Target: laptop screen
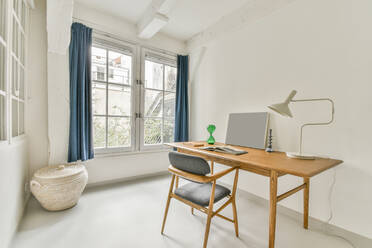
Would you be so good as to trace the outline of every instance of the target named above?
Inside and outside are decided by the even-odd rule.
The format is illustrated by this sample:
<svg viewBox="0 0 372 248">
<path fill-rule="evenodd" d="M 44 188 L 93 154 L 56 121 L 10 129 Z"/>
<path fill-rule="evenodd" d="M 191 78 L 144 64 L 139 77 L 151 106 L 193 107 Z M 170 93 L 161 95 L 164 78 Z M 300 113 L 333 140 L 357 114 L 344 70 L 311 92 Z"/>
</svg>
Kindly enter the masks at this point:
<svg viewBox="0 0 372 248">
<path fill-rule="evenodd" d="M 255 113 L 232 113 L 229 115 L 228 126 L 226 135 L 226 139 L 225 143 L 231 145 L 236 145 L 246 147 L 256 148 L 261 149 L 265 149 L 266 143 L 266 138 L 268 122 L 268 118 L 269 116 L 267 112 L 257 112 Z"/>
</svg>

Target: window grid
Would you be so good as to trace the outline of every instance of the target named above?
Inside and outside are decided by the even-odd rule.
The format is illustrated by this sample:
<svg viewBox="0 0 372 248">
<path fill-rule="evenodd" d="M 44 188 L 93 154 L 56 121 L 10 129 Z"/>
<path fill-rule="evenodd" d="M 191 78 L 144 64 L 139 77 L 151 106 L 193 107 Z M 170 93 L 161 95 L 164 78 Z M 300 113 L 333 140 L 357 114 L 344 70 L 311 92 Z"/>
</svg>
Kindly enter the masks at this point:
<svg viewBox="0 0 372 248">
<path fill-rule="evenodd" d="M 176 75 L 177 71 L 176 66 L 176 58 L 163 52 L 159 52 L 149 49 L 144 48 L 142 52 L 142 71 L 141 75 L 144 83 L 142 89 L 141 100 L 143 115 L 141 122 L 140 150 L 148 150 L 167 149 L 164 145 L 165 142 L 172 142 L 174 138 L 175 106 L 175 93 Z M 146 93 L 149 89 L 152 92 L 161 92 L 162 98 L 162 114 L 158 116 L 146 113 L 148 111 L 146 108 Z M 162 82 L 161 89 L 153 83 L 153 89 L 148 83 L 146 77 L 151 75 L 146 76 L 147 70 L 146 65 L 152 67 L 147 63 L 145 62 L 155 63 L 162 66 L 161 73 L 163 73 L 161 77 Z M 151 130 L 146 129 L 150 126 L 146 122 L 150 120 L 158 120 L 160 124 L 154 123 L 160 126 L 160 133 L 156 133 L 156 137 Z M 169 87 L 167 78 L 172 71 L 174 75 L 173 81 L 173 87 Z M 169 99 L 174 105 L 170 107 L 174 110 L 169 109 Z M 167 98 L 173 93 L 173 97 Z M 173 70 L 169 69 L 173 68 Z"/>
<path fill-rule="evenodd" d="M 7 37 L 8 37 L 7 33 L 9 29 L 8 24 L 8 9 L 10 8 L 9 3 L 5 0 L 0 0 L 0 143 L 3 143 L 8 138 L 7 131 L 7 126 L 8 128 L 7 122 L 8 118 L 7 117 L 8 100 L 7 96 L 8 82 L 7 75 L 8 77 L 8 62 L 7 64 L 8 56 L 8 50 Z"/>
<path fill-rule="evenodd" d="M 162 117 L 146 116 L 143 117 L 146 118 L 157 119 L 161 120 L 161 141 L 160 145 L 164 143 L 164 133 L 165 127 L 164 129 L 165 121 L 170 121 L 175 120 L 175 116 L 171 117 L 167 117 L 165 114 L 165 97 L 166 93 L 171 93 L 175 95 L 176 91 L 166 90 L 166 85 L 165 87 L 166 79 L 165 81 L 166 74 L 165 72 L 166 66 L 175 68 L 175 66 L 168 65 L 168 64 L 156 61 L 154 61 L 150 59 L 146 59 L 146 60 L 163 65 L 162 70 L 162 90 L 154 88 L 144 87 L 145 90 L 149 90 L 153 91 L 162 92 Z M 143 144 L 146 146 L 155 146 L 160 144 Z"/>
<path fill-rule="evenodd" d="M 105 118 L 105 138 L 104 147 L 94 147 L 98 151 L 125 151 L 134 147 L 134 143 L 132 132 L 134 132 L 133 123 L 132 117 L 133 117 L 132 111 L 132 107 L 128 115 L 118 114 L 110 114 L 109 104 L 110 96 L 109 97 L 110 86 L 119 86 L 130 90 L 130 103 L 132 106 L 133 91 L 132 83 L 129 80 L 131 77 L 129 76 L 128 84 L 126 83 L 121 84 L 121 83 L 110 82 L 111 77 L 109 75 L 110 69 L 109 53 L 112 52 L 131 57 L 133 59 L 133 54 L 124 53 L 119 49 L 115 49 L 112 47 L 107 47 L 104 45 L 93 43 L 93 47 L 100 49 L 105 50 L 105 55 L 106 57 L 105 62 L 105 66 L 103 78 L 99 78 L 98 73 L 92 81 L 93 83 L 97 83 L 105 85 L 105 114 L 100 114 L 94 113 L 92 117 L 100 117 Z M 115 118 L 124 118 L 125 120 L 129 120 L 130 137 L 129 138 L 130 142 L 130 146 L 109 146 L 109 128 L 110 124 L 109 119 L 111 120 Z M 92 64 L 94 63 L 92 59 Z M 133 61 L 131 62 L 133 66 Z"/>
<path fill-rule="evenodd" d="M 173 134 L 169 131 L 170 127 L 174 130 L 174 122 L 175 116 L 174 112 L 175 106 L 169 107 L 171 103 L 175 101 L 175 86 L 168 87 L 167 75 L 175 74 L 176 70 L 170 70 L 169 67 L 176 68 L 176 59 L 175 55 L 168 55 L 161 56 L 165 53 L 143 48 L 138 45 L 129 43 L 105 36 L 102 36 L 98 33 L 93 33 L 93 47 L 105 50 L 104 51 L 97 51 L 96 55 L 102 58 L 95 57 L 95 63 L 92 59 L 92 86 L 94 87 L 96 96 L 94 99 L 101 99 L 94 102 L 93 117 L 102 119 L 96 119 L 97 123 L 101 123 L 99 129 L 96 133 L 99 140 L 96 144 L 95 151 L 98 154 L 103 154 L 127 152 L 138 152 L 148 150 L 156 150 L 167 148 L 163 145 L 164 139 L 164 129 L 168 128 L 166 130 L 168 141 Z M 154 108 L 158 105 L 157 111 L 163 112 L 163 116 L 151 117 L 160 121 L 153 126 L 159 125 L 161 134 L 161 139 L 160 143 L 153 145 L 144 145 L 144 123 L 146 118 L 145 113 L 145 91 L 147 88 L 156 92 L 160 92 L 162 97 L 160 107 L 159 103 L 154 104 Z M 109 139 L 110 117 L 119 117 L 128 118 L 131 122 L 131 147 L 113 147 L 109 146 Z M 163 65 L 162 72 L 162 89 L 160 90 L 149 88 L 137 80 L 137 84 L 135 79 L 141 79 L 145 83 L 144 66 L 146 60 L 144 50 L 161 54 L 157 58 L 165 60 L 155 62 Z M 113 102 L 110 103 L 110 86 L 114 86 L 127 87 L 131 92 L 131 105 L 130 112 L 127 108 L 125 111 L 117 112 L 111 108 Z M 130 69 L 122 63 L 111 63 L 111 59 L 110 51 L 117 52 L 127 56 L 131 56 L 132 62 Z M 105 69 L 95 69 L 99 66 L 102 66 L 106 62 Z M 119 125 L 127 126 L 128 124 L 121 121 Z M 103 72 L 100 76 L 95 73 L 99 70 Z M 124 71 L 126 67 L 131 71 Z M 174 82 L 176 76 L 172 76 Z M 167 100 L 167 106 L 163 103 Z M 113 69 L 114 73 L 109 72 Z M 130 82 L 127 81 L 129 76 Z M 100 105 L 96 105 L 99 101 Z M 96 146 L 100 143 L 100 147 Z M 118 71 L 114 68 L 119 68 Z M 168 114 L 164 113 L 166 110 Z M 174 94 L 173 96 L 168 94 Z"/>
<path fill-rule="evenodd" d="M 13 7 L 11 13 L 11 32 L 9 32 L 11 40 L 10 58 L 11 56 L 10 65 L 11 69 L 10 72 L 11 78 L 9 92 L 10 90 L 10 119 L 12 123 L 10 126 L 11 129 L 10 133 L 12 138 L 23 135 L 24 133 L 25 99 L 25 47 L 26 41 L 25 30 L 26 8 L 26 3 L 22 0 L 13 0 Z"/>
</svg>

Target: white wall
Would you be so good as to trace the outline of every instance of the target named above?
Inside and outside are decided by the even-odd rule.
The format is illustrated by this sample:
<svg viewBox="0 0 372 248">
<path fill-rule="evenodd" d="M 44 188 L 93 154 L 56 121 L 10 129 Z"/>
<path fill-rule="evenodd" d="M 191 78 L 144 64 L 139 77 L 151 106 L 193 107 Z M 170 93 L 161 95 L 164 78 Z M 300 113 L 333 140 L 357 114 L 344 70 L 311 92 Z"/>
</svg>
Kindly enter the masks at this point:
<svg viewBox="0 0 372 248">
<path fill-rule="evenodd" d="M 39 0 L 36 3 L 37 8 L 30 11 L 30 17 L 28 25 L 28 39 L 27 70 L 27 100 L 25 118 L 26 137 L 14 139 L 11 144 L 0 144 L 0 165 L 1 169 L 0 178 L 0 197 L 1 201 L 0 208 L 0 248 L 7 248 L 15 232 L 22 215 L 28 196 L 25 185 L 29 180 L 30 171 L 43 166 L 47 165 L 47 108 L 46 69 L 46 40 L 45 17 L 45 1 Z"/>
<path fill-rule="evenodd" d="M 1 167 L 0 180 L 0 197 L 1 201 L 0 208 L 0 248 L 7 248 L 15 232 L 23 212 L 27 197 L 24 188 L 24 186 L 28 179 L 28 169 L 27 146 L 26 138 L 19 141 L 16 141 L 11 145 L 0 146 L 0 163 Z"/>
<path fill-rule="evenodd" d="M 69 123 L 69 87 L 68 56 L 48 53 L 48 132 L 50 143 L 50 164 L 65 163 L 67 159 L 68 147 Z M 102 157 L 98 156 L 92 161 L 86 163 L 89 175 L 89 183 L 98 183 L 151 173 L 167 170 L 167 156 L 165 152 L 155 153 L 135 154 L 110 157 Z M 149 40 L 139 40 L 137 37 L 137 30 L 135 25 L 118 18 L 97 11 L 86 6 L 75 3 L 73 17 L 84 20 L 83 23 L 91 27 L 114 35 L 122 39 L 131 41 L 140 44 L 170 51 L 177 53 L 184 53 L 186 48 L 185 43 L 171 38 L 162 34 L 158 34 Z"/>
<path fill-rule="evenodd" d="M 48 107 L 47 96 L 47 61 L 46 14 L 46 5 L 45 0 L 39 0 L 35 1 L 36 8 L 31 10 L 30 11 L 30 18 L 28 42 L 28 83 L 26 121 L 26 132 L 29 138 L 29 147 L 30 173 L 41 167 L 47 166 L 48 159 L 47 114 Z"/>
<path fill-rule="evenodd" d="M 241 28 L 229 32 L 221 30 L 225 35 L 219 35 L 204 44 L 206 51 L 191 87 L 191 136 L 194 141 L 207 139 L 206 126 L 213 122 L 217 127 L 215 134 L 217 141 L 225 141 L 228 113 L 236 112 L 268 111 L 267 105 L 282 101 L 292 89 L 298 90 L 298 98 L 327 97 L 334 99 L 336 106 L 336 118 L 334 123 L 327 127 L 310 127 L 305 129 L 304 138 L 305 152 L 323 154 L 344 160 L 343 164 L 336 168 L 336 183 L 332 199 L 334 217 L 330 223 L 365 236 L 372 239 L 371 216 L 372 202 L 370 191 L 372 187 L 372 169 L 369 155 L 372 142 L 370 138 L 372 133 L 371 99 L 372 83 L 372 2 L 367 0 L 298 0 L 285 7 L 248 25 L 235 24 Z M 308 104 L 293 104 L 294 119 L 288 119 L 272 114 L 270 124 L 273 129 L 275 149 L 285 151 L 296 151 L 298 147 L 299 124 L 308 121 L 327 120 L 329 113 L 329 106 L 325 104 Z M 330 213 L 328 197 L 333 174 L 332 169 L 311 179 L 311 188 L 310 215 L 323 221 L 327 219 Z M 239 187 L 267 199 L 269 187 L 267 178 L 247 173 L 241 173 Z M 302 180 L 289 176 L 279 178 L 279 193 L 299 184 Z M 298 194 L 282 202 L 287 207 L 302 212 L 302 194 Z M 199 50 L 195 48 L 191 56 L 191 68 L 195 68 Z"/>
</svg>

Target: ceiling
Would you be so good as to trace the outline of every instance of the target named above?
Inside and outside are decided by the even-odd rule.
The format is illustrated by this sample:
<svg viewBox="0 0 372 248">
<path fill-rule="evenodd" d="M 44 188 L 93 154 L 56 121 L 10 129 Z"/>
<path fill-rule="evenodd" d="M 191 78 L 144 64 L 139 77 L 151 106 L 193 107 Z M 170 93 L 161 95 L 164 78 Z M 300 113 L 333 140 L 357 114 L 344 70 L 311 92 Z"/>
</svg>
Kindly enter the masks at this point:
<svg viewBox="0 0 372 248">
<path fill-rule="evenodd" d="M 187 40 L 216 22 L 221 18 L 242 6 L 250 0 L 177 0 L 168 15 L 169 21 L 166 25 L 160 32 L 181 40 Z M 75 1 L 112 15 L 122 18 L 132 23 L 136 24 L 141 19 L 152 0 L 80 0 L 75 0 Z"/>
</svg>

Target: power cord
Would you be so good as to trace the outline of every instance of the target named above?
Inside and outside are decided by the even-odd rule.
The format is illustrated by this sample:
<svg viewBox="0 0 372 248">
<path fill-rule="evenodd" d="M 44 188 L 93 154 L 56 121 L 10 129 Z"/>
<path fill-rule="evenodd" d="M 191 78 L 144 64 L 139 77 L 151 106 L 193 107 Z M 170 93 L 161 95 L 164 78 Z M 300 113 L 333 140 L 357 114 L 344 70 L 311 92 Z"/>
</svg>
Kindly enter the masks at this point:
<svg viewBox="0 0 372 248">
<path fill-rule="evenodd" d="M 328 232 L 328 227 L 334 215 L 333 213 L 332 194 L 333 196 L 334 187 L 336 183 L 336 170 L 334 167 L 333 172 L 333 179 L 329 192 L 328 198 L 330 209 L 330 213 L 329 217 L 325 223 L 323 224 L 321 229 L 322 233 L 324 233 L 329 236 L 335 237 L 343 240 L 347 243 L 353 248 L 357 248 L 352 242 L 344 237 L 341 236 L 330 232 L 329 230 Z M 318 231 L 319 232 L 318 230 L 314 230 L 314 231 Z"/>
</svg>

